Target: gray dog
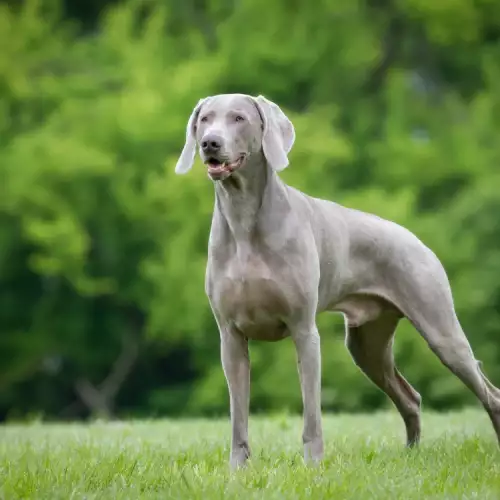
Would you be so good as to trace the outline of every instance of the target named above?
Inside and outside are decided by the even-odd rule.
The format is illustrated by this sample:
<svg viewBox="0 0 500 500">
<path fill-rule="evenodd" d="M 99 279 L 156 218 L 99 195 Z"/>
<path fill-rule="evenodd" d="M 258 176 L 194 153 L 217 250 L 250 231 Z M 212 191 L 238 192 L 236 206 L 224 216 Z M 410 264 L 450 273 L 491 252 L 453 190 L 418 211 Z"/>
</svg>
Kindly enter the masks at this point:
<svg viewBox="0 0 500 500">
<path fill-rule="evenodd" d="M 209 176 L 215 183 L 215 204 L 209 242 L 206 276 L 206 292 L 220 331 L 222 364 L 229 390 L 232 433 L 230 461 L 232 467 L 243 465 L 249 456 L 248 427 L 250 376 L 248 340 L 276 341 L 290 336 L 296 346 L 304 412 L 303 442 L 305 462 L 317 462 L 323 457 L 323 445 L 320 398 L 321 386 L 320 340 L 315 320 L 317 313 L 324 311 L 341 312 L 345 318 L 347 347 L 355 362 L 371 381 L 389 396 L 405 421 L 408 446 L 418 443 L 420 436 L 420 396 L 395 368 L 392 347 L 396 326 L 402 317 L 408 318 L 442 362 L 476 395 L 486 410 L 500 440 L 500 392 L 482 373 L 456 315 L 447 275 L 435 254 L 410 232 L 395 223 L 327 201 L 311 197 L 285 184 L 276 173 L 288 166 L 288 155 L 296 138 L 292 123 L 277 105 L 263 97 L 233 94 L 212 96 L 199 101 L 189 118 L 185 145 L 175 170 L 180 175 L 191 170 L 198 145 Z"/>
</svg>

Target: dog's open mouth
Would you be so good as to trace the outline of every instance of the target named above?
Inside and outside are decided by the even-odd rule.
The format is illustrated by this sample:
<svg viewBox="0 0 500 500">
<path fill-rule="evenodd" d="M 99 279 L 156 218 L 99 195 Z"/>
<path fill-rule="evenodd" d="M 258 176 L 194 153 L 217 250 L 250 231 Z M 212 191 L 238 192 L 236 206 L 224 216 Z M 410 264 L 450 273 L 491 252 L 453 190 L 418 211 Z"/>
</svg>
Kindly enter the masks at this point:
<svg viewBox="0 0 500 500">
<path fill-rule="evenodd" d="M 214 158 L 208 158 L 206 162 L 208 173 L 212 178 L 217 179 L 224 178 L 228 176 L 242 165 L 245 157 L 244 155 L 241 155 L 236 161 L 232 162 L 224 161 L 222 162 Z"/>
</svg>

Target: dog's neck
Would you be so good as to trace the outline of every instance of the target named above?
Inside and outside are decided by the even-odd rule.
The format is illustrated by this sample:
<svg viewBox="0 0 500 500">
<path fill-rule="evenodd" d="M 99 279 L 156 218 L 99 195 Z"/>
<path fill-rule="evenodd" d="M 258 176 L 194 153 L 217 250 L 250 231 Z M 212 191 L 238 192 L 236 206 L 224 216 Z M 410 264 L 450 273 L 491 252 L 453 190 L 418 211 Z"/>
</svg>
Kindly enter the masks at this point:
<svg viewBox="0 0 500 500">
<path fill-rule="evenodd" d="M 263 154 L 249 156 L 246 163 L 240 170 L 233 173 L 229 178 L 215 183 L 216 207 L 227 223 L 229 229 L 236 241 L 242 242 L 247 241 L 253 237 L 257 228 L 258 219 L 267 189 L 274 182 L 278 182 L 275 174 L 267 164 Z"/>
</svg>

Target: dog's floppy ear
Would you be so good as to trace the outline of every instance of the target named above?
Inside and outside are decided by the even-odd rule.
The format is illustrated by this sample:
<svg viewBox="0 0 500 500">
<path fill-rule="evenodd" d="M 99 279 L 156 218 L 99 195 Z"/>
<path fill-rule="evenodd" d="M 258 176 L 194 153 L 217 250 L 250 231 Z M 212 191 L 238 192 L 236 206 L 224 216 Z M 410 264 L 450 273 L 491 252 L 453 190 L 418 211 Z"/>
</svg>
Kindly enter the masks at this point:
<svg viewBox="0 0 500 500">
<path fill-rule="evenodd" d="M 195 128 L 199 113 L 203 104 L 207 98 L 203 99 L 200 99 L 192 112 L 187 124 L 185 144 L 175 167 L 175 172 L 178 174 L 185 174 L 192 168 L 194 161 L 196 150 L 196 145 Z"/>
<path fill-rule="evenodd" d="M 288 154 L 292 147 L 295 140 L 295 131 L 292 123 L 278 105 L 260 95 L 254 99 L 261 116 L 263 123 L 263 134 L 262 145 L 264 154 L 270 166 L 277 171 L 281 171 L 289 165 Z"/>
</svg>

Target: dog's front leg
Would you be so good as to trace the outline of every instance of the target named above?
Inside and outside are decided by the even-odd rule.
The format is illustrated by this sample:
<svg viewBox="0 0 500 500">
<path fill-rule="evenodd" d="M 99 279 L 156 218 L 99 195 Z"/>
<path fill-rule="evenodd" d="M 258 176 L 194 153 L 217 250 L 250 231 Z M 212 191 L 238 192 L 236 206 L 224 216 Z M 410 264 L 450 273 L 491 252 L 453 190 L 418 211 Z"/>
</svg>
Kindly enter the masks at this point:
<svg viewBox="0 0 500 500">
<path fill-rule="evenodd" d="M 303 416 L 304 420 L 303 427 L 304 461 L 308 462 L 317 463 L 323 458 L 323 443 L 321 413 L 321 365 L 320 338 L 316 326 L 308 329 L 299 329 L 292 334 L 293 339 L 296 347 L 303 403 Z"/>
<path fill-rule="evenodd" d="M 232 470 L 243 466 L 250 455 L 250 449 L 248 439 L 248 425 L 249 403 L 250 381 L 250 364 L 248 350 L 248 341 L 237 332 L 227 331 L 223 331 L 221 337 L 221 352 L 222 364 L 229 391 L 232 433 L 230 463 Z"/>
</svg>

